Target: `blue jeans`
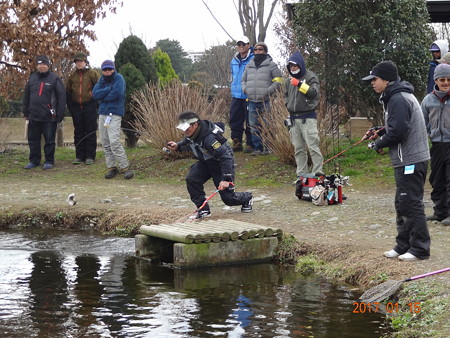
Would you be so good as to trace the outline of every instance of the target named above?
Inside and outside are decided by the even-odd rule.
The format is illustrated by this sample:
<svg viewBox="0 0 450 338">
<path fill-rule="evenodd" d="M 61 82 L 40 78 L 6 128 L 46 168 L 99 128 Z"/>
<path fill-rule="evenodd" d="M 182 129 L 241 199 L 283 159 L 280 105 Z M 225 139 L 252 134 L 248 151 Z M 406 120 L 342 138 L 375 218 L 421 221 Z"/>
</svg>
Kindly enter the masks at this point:
<svg viewBox="0 0 450 338">
<path fill-rule="evenodd" d="M 252 138 L 249 124 L 249 120 L 248 103 L 245 99 L 232 98 L 232 102 L 230 108 L 230 118 L 229 122 L 231 131 L 231 138 L 232 140 L 236 139 L 242 143 L 243 135 L 245 131 L 246 138 L 246 142 L 247 146 L 253 147 Z"/>
<path fill-rule="evenodd" d="M 265 114 L 270 112 L 270 105 L 269 101 L 261 102 L 255 102 L 249 101 L 249 119 L 250 127 L 252 135 L 253 149 L 256 150 L 263 151 L 265 147 L 264 148 L 263 142 L 261 138 L 261 125 L 260 120 L 261 118 L 266 125 L 267 123 L 264 117 Z"/>
<path fill-rule="evenodd" d="M 39 165 L 41 161 L 41 136 L 43 136 L 45 141 L 44 149 L 45 159 L 45 163 L 54 164 L 55 160 L 54 158 L 56 145 L 56 139 L 57 121 L 39 121 L 29 120 L 28 131 L 28 141 L 30 152 L 28 161 L 36 165 Z"/>
</svg>

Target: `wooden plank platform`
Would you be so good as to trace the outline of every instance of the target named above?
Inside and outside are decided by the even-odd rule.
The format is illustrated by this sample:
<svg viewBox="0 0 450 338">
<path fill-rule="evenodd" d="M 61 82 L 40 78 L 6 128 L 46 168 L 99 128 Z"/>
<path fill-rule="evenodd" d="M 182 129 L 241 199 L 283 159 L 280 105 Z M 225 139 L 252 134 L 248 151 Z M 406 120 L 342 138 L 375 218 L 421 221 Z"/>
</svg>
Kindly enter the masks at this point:
<svg viewBox="0 0 450 338">
<path fill-rule="evenodd" d="M 140 227 L 139 232 L 146 235 L 169 240 L 180 243 L 191 244 L 208 243 L 213 242 L 217 243 L 223 241 L 223 242 L 241 240 L 246 240 L 250 238 L 257 238 L 270 237 L 274 236 L 278 237 L 282 237 L 282 230 L 277 228 L 275 229 L 269 227 L 259 226 L 251 223 L 226 219 L 222 220 L 204 220 L 200 222 L 151 225 L 150 226 L 144 225 Z"/>
<path fill-rule="evenodd" d="M 152 260 L 164 262 L 180 268 L 236 264 L 267 261 L 274 257 L 279 240 L 282 235 L 282 229 L 275 229 L 246 222 L 226 219 L 222 220 L 203 220 L 199 222 L 187 223 L 162 224 L 149 226 L 144 225 L 139 228 L 140 234 L 136 235 L 135 242 L 136 256 L 148 257 Z"/>
</svg>

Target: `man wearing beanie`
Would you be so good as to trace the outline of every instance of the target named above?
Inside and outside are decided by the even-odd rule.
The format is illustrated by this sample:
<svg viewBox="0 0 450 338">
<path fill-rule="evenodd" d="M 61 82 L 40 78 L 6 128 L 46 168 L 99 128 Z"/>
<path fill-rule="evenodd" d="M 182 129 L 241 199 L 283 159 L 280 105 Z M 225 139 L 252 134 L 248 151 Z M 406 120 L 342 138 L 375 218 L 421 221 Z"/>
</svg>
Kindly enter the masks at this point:
<svg viewBox="0 0 450 338">
<path fill-rule="evenodd" d="M 430 237 L 424 212 L 423 195 L 428 163 L 430 157 L 425 122 L 420 105 L 413 94 L 414 89 L 411 84 L 399 79 L 396 65 L 391 61 L 384 61 L 377 64 L 372 70 L 370 74 L 361 80 L 371 84 L 375 92 L 381 95 L 379 99 L 385 113 L 385 127 L 378 132 L 371 134 L 370 139 L 377 140 L 369 144 L 369 148 L 381 153 L 384 148 L 388 147 L 393 167 L 396 184 L 395 207 L 397 215 L 397 231 L 396 244 L 394 248 L 383 253 L 386 258 L 397 258 L 402 261 L 411 261 L 430 258 Z"/>
<path fill-rule="evenodd" d="M 99 101 L 99 107 L 98 111 L 99 117 L 99 129 L 101 142 L 104 149 L 106 163 L 108 171 L 105 175 L 105 179 L 110 179 L 115 177 L 118 173 L 122 173 L 125 179 L 130 179 L 135 175 L 130 168 L 126 153 L 120 141 L 121 126 L 122 118 L 125 112 L 125 106 L 126 84 L 122 75 L 116 72 L 114 62 L 110 60 L 106 60 L 101 64 L 101 69 L 103 74 L 93 89 L 93 98 Z"/>
<path fill-rule="evenodd" d="M 92 95 L 93 88 L 98 81 L 100 77 L 98 73 L 90 68 L 87 59 L 87 54 L 80 52 L 76 53 L 73 60 L 76 68 L 69 76 L 66 82 L 66 91 L 67 105 L 72 117 L 74 129 L 74 141 L 76 158 L 72 163 L 76 165 L 84 162 L 87 165 L 93 164 L 96 156 L 97 136 L 96 132 L 97 128 L 97 104 Z"/>
<path fill-rule="evenodd" d="M 280 87 L 282 80 L 282 73 L 269 54 L 267 45 L 263 42 L 257 42 L 254 47 L 255 56 L 248 64 L 243 74 L 241 83 L 243 92 L 248 96 L 249 104 L 249 122 L 252 135 L 253 149 L 252 156 L 269 154 L 269 150 L 262 140 L 260 131 L 261 127 L 259 121 L 261 117 L 264 121 L 264 113 L 270 109 L 270 104 L 269 97 Z"/>
<path fill-rule="evenodd" d="M 45 160 L 43 168 L 45 170 L 52 169 L 55 162 L 56 134 L 57 126 L 64 118 L 65 103 L 66 99 L 64 86 L 60 77 L 50 71 L 50 63 L 49 58 L 45 55 L 41 55 L 36 58 L 37 72 L 32 73 L 25 87 L 23 99 L 23 113 L 28 124 L 27 137 L 30 150 L 29 158 L 29 162 L 23 169 L 31 169 L 40 165 L 41 159 L 41 139 L 43 135 L 45 141 L 44 150 Z"/>
<path fill-rule="evenodd" d="M 431 151 L 431 172 L 429 181 L 432 186 L 431 198 L 434 204 L 434 211 L 433 215 L 427 216 L 427 220 L 440 221 L 444 225 L 450 225 L 450 122 L 450 84 L 450 64 L 440 64 L 435 68 L 434 75 L 435 89 L 424 98 L 421 105 L 427 129 L 428 134 L 432 143 Z"/>
<path fill-rule="evenodd" d="M 320 150 L 320 143 L 317 125 L 317 115 L 316 110 L 319 103 L 320 84 L 317 75 L 313 72 L 306 69 L 305 63 L 303 57 L 298 50 L 288 60 L 287 69 L 291 77 L 286 79 L 284 84 L 286 107 L 290 114 L 289 119 L 290 124 L 289 131 L 291 141 L 294 146 L 295 155 L 295 159 L 297 167 L 296 173 L 298 178 L 304 173 L 323 174 L 322 169 L 323 157 Z M 308 170 L 308 148 L 310 153 L 312 162 L 312 170 Z"/>
<path fill-rule="evenodd" d="M 440 62 L 440 60 L 448 51 L 448 41 L 446 40 L 437 40 L 432 43 L 432 44 L 428 50 L 432 53 L 433 59 L 430 63 L 428 78 L 427 85 L 427 93 L 429 93 L 433 90 L 435 85 L 434 78 L 434 71 L 436 67 Z"/>
</svg>

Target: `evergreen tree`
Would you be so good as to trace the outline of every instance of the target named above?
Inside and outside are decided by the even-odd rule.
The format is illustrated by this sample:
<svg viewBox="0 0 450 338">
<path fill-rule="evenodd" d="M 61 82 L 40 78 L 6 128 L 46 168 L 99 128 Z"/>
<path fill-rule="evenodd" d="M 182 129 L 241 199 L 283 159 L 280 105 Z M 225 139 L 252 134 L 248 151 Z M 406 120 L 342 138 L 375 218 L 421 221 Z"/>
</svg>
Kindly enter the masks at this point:
<svg viewBox="0 0 450 338">
<path fill-rule="evenodd" d="M 146 82 L 157 83 L 157 77 L 155 65 L 152 57 L 147 48 L 140 38 L 134 35 L 130 35 L 121 42 L 117 51 L 115 55 L 115 61 L 116 67 L 120 73 L 120 69 L 124 64 L 130 63 L 134 65 L 142 74 Z"/>
<path fill-rule="evenodd" d="M 429 17 L 424 0 L 373 1 L 344 0 L 307 0 L 294 6 L 294 21 L 292 25 L 295 35 L 295 42 L 306 59 L 307 67 L 318 74 L 327 95 L 327 103 L 344 104 L 351 116 L 358 113 L 375 117 L 379 123 L 383 119 L 381 109 L 374 96 L 373 90 L 360 80 L 366 76 L 374 65 L 383 60 L 392 60 L 397 64 L 401 78 L 413 84 L 415 88 L 415 93 L 420 100 L 423 96 L 427 78 L 429 53 L 428 48 L 432 39 L 432 32 L 428 22 Z"/>
<path fill-rule="evenodd" d="M 192 66 L 192 60 L 188 57 L 188 53 L 184 51 L 180 44 L 177 40 L 162 39 L 162 40 L 157 41 L 154 50 L 160 49 L 169 55 L 171 61 L 172 67 L 176 73 L 183 82 L 187 82 L 190 77 Z"/>
<path fill-rule="evenodd" d="M 168 54 L 162 51 L 158 48 L 153 54 L 153 59 L 155 63 L 156 69 L 157 74 L 161 85 L 165 85 L 174 79 L 178 79 L 177 75 L 172 67 L 170 58 Z"/>
<path fill-rule="evenodd" d="M 135 130 L 133 126 L 133 122 L 135 121 L 136 117 L 132 109 L 132 97 L 135 92 L 145 86 L 146 82 L 141 72 L 131 63 L 127 63 L 120 68 L 120 72 L 123 76 L 125 80 L 126 84 L 125 114 L 121 126 L 123 131 L 126 136 L 126 146 L 132 148 L 136 147 L 139 138 L 139 134 Z"/>
<path fill-rule="evenodd" d="M 132 35 L 123 40 L 120 44 L 115 57 L 115 62 L 116 68 L 125 78 L 127 89 L 127 94 L 125 111 L 125 115 L 121 125 L 126 136 L 126 145 L 129 147 L 136 147 L 139 136 L 133 127 L 132 123 L 136 118 L 130 104 L 131 93 L 143 87 L 147 83 L 157 83 L 158 79 L 155 66 L 153 59 L 141 39 Z"/>
</svg>

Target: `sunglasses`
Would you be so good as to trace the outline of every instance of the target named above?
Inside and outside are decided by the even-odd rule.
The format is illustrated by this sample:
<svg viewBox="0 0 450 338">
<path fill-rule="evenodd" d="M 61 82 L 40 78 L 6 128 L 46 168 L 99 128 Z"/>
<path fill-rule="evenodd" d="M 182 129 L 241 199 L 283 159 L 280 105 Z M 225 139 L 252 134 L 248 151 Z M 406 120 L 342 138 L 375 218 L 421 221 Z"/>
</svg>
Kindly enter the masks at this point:
<svg viewBox="0 0 450 338">
<path fill-rule="evenodd" d="M 111 71 L 114 69 L 112 68 L 104 68 L 103 71 Z"/>
<path fill-rule="evenodd" d="M 263 51 L 266 49 L 262 48 L 255 48 L 254 51 Z"/>
<path fill-rule="evenodd" d="M 236 46 L 241 47 L 245 46 L 248 44 L 241 42 L 240 42 L 236 44 Z"/>
<path fill-rule="evenodd" d="M 439 77 L 438 82 L 444 83 L 445 82 L 450 82 L 450 78 L 440 78 Z"/>
</svg>

